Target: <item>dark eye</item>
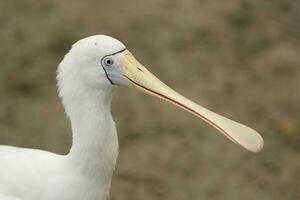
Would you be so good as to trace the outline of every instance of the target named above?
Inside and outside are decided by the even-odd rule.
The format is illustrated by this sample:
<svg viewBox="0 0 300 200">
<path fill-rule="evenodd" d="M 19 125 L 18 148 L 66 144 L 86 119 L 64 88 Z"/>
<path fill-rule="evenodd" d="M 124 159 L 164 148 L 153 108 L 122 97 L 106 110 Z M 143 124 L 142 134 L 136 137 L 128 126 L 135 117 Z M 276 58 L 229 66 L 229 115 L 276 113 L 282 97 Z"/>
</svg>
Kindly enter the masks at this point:
<svg viewBox="0 0 300 200">
<path fill-rule="evenodd" d="M 104 63 L 106 66 L 110 66 L 114 63 L 112 59 L 110 58 L 106 58 L 104 59 Z"/>
</svg>

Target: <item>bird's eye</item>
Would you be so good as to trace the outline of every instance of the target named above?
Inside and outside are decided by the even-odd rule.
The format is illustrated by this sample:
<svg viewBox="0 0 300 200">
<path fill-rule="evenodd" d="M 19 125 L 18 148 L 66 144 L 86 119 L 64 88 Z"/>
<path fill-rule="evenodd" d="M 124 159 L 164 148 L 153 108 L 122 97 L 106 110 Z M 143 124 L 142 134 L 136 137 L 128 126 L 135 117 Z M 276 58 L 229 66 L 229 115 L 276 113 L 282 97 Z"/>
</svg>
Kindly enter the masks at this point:
<svg viewBox="0 0 300 200">
<path fill-rule="evenodd" d="M 107 66 L 112 66 L 114 62 L 113 61 L 111 58 L 105 58 L 104 60 L 104 64 Z"/>
</svg>

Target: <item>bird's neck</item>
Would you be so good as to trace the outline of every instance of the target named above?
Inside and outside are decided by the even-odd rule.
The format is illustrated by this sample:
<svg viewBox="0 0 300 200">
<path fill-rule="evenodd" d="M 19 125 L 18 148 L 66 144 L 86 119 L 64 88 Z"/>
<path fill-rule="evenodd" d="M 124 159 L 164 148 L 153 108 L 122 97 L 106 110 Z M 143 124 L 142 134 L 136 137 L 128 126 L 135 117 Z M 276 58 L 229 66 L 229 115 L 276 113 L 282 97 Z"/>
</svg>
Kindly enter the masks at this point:
<svg viewBox="0 0 300 200">
<path fill-rule="evenodd" d="M 115 125 L 111 115 L 111 105 L 112 91 L 89 91 L 85 90 L 75 97 L 74 96 L 69 99 L 63 99 L 66 109 L 66 111 L 70 118 L 73 132 L 73 140 L 70 152 L 67 156 L 68 157 L 68 161 L 74 169 L 91 180 L 104 187 L 110 187 L 111 178 L 115 167 L 118 154 L 118 140 Z"/>
</svg>

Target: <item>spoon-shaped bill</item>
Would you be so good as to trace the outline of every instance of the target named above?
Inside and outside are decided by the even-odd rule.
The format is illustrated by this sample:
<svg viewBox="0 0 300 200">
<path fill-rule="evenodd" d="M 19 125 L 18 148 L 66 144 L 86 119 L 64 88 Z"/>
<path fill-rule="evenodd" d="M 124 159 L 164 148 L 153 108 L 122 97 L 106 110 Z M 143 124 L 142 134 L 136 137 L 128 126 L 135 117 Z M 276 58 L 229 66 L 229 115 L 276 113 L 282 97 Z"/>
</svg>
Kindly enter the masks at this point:
<svg viewBox="0 0 300 200">
<path fill-rule="evenodd" d="M 162 82 L 137 61 L 130 52 L 126 50 L 123 55 L 122 63 L 123 69 L 123 76 L 127 79 L 137 88 L 147 93 L 165 100 L 189 112 L 205 121 L 211 125 L 218 130 L 233 142 L 243 147 L 252 152 L 259 152 L 263 147 L 263 138 L 254 130 L 244 125 L 229 119 L 213 112 L 197 104 L 181 95 L 172 89 Z"/>
</svg>

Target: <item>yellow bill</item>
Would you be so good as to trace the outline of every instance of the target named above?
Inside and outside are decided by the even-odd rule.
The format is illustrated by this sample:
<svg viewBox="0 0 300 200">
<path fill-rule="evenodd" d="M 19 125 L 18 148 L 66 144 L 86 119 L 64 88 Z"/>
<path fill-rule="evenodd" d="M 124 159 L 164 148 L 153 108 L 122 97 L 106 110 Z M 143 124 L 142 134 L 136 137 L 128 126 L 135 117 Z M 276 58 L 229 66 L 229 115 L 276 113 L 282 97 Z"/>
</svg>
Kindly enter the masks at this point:
<svg viewBox="0 0 300 200">
<path fill-rule="evenodd" d="M 137 88 L 147 93 L 165 100 L 191 113 L 197 117 L 203 120 L 215 128 L 223 134 L 229 139 L 233 142 L 239 145 L 252 152 L 258 152 L 262 150 L 264 144 L 263 139 L 259 133 L 252 129 L 244 125 L 229 119 L 213 112 L 197 104 L 181 95 L 172 89 L 162 82 L 137 61 L 131 53 L 126 49 L 122 54 L 121 64 L 123 69 L 122 70 L 122 75 L 128 80 Z"/>
</svg>

